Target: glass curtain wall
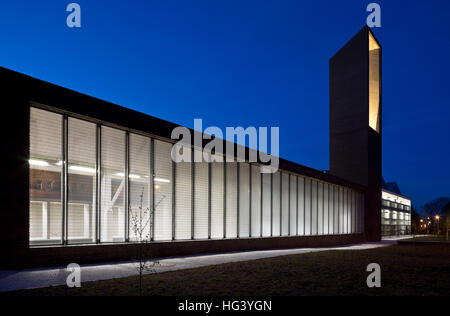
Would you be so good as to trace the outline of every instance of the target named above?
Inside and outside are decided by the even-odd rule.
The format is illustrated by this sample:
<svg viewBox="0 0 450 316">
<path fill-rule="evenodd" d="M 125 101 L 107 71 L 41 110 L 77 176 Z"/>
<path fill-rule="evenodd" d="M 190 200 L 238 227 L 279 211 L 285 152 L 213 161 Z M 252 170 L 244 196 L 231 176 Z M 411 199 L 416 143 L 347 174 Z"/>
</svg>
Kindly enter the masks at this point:
<svg viewBox="0 0 450 316">
<path fill-rule="evenodd" d="M 87 121 L 31 107 L 30 114 L 30 227 L 30 245 L 109 243 L 139 240 L 142 231 L 142 238 L 158 241 L 201 239 L 209 239 L 316 235 L 357 233 L 363 231 L 364 215 L 364 195 L 352 189 L 280 170 L 273 174 L 262 174 L 258 165 L 252 165 L 246 162 L 188 162 L 174 163 L 171 159 L 172 144 L 167 142 Z M 393 212 L 384 212 L 383 224 L 393 220 L 403 230 L 410 222 L 409 208 L 395 203 L 399 207 Z"/>
</svg>

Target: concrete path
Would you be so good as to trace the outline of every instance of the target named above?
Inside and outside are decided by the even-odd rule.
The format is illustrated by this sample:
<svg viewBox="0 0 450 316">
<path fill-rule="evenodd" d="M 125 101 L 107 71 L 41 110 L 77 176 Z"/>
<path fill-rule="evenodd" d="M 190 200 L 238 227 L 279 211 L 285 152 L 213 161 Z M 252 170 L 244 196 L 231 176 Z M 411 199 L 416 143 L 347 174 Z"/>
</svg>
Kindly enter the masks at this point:
<svg viewBox="0 0 450 316">
<path fill-rule="evenodd" d="M 370 249 L 392 245 L 398 243 L 394 240 L 390 239 L 384 239 L 379 242 L 370 242 L 337 247 L 319 248 L 303 248 L 279 250 L 250 251 L 180 257 L 160 258 L 156 259 L 161 265 L 155 268 L 157 272 L 163 272 L 194 268 L 212 265 L 274 257 L 287 255 L 298 254 L 330 250 L 361 250 Z M 21 270 L 8 270 L 0 271 L 0 292 L 4 292 L 23 289 L 27 289 L 66 284 L 66 278 L 70 273 L 62 266 L 60 267 L 44 268 Z M 81 266 L 81 282 L 101 280 L 126 277 L 138 274 L 136 262 L 131 261 L 125 262 L 113 262 L 97 264 L 87 264 Z"/>
</svg>

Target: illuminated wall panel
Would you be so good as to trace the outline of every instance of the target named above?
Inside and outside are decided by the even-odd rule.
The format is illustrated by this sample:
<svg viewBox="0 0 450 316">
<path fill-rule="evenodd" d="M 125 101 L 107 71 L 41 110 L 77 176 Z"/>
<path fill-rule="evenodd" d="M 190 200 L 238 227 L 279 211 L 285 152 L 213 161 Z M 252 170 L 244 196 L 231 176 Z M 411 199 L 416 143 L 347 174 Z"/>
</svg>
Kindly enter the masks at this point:
<svg viewBox="0 0 450 316">
<path fill-rule="evenodd" d="M 227 162 L 226 165 L 226 238 L 237 238 L 237 209 L 238 205 L 237 188 L 237 162 Z"/>
<path fill-rule="evenodd" d="M 100 217 L 101 221 L 101 242 L 125 242 L 126 213 L 125 194 L 126 187 L 125 182 L 125 132 L 120 130 L 102 126 L 101 131 L 101 213 Z"/>
<path fill-rule="evenodd" d="M 318 184 L 318 194 L 317 192 L 318 198 L 318 215 L 317 219 L 318 223 L 318 229 L 317 234 L 319 235 L 323 235 L 323 221 L 324 217 L 323 213 L 324 209 L 323 204 L 323 184 L 324 183 L 320 182 Z"/>
<path fill-rule="evenodd" d="M 154 213 L 154 240 L 172 240 L 172 184 L 172 161 L 170 157 L 172 145 L 168 143 L 157 140 L 154 141 L 154 202 L 155 206 Z"/>
<path fill-rule="evenodd" d="M 311 192 L 312 190 L 311 197 L 311 235 L 317 235 L 318 231 L 318 182 L 314 180 L 313 180 L 311 184 Z"/>
<path fill-rule="evenodd" d="M 289 232 L 291 236 L 297 235 L 297 221 L 298 223 L 297 216 L 297 177 L 293 175 L 290 175 L 290 201 L 289 199 L 290 207 L 289 205 L 290 213 L 290 227 Z"/>
<path fill-rule="evenodd" d="M 290 190 L 289 185 L 289 174 L 285 173 L 281 173 L 282 188 L 281 195 L 281 200 L 282 198 L 281 205 L 281 220 L 282 228 L 281 235 L 284 236 L 288 236 L 289 234 L 289 215 L 290 217 L 289 208 L 289 202 L 290 204 L 289 195 Z"/>
<path fill-rule="evenodd" d="M 211 223 L 211 238 L 217 239 L 224 237 L 223 233 L 224 217 L 224 164 L 219 162 L 212 162 L 211 165 Z"/>
<path fill-rule="evenodd" d="M 130 240 L 149 240 L 151 237 L 151 212 L 150 199 L 151 195 L 150 178 L 150 138 L 130 133 L 129 138 L 129 200 L 129 234 Z"/>
<path fill-rule="evenodd" d="M 328 183 L 324 183 L 323 186 L 323 204 L 324 202 L 323 209 L 323 234 L 329 234 L 329 201 L 329 185 Z"/>
<path fill-rule="evenodd" d="M 251 172 L 252 175 L 251 179 L 252 183 L 251 188 L 252 186 L 251 193 L 251 237 L 259 237 L 261 234 L 261 178 L 262 174 L 260 172 L 260 167 L 256 165 L 251 165 Z"/>
<path fill-rule="evenodd" d="M 298 217 L 297 221 L 298 225 L 298 235 L 304 235 L 305 233 L 304 225 L 305 213 L 305 178 L 300 176 L 298 178 L 297 199 L 298 197 Z"/>
<path fill-rule="evenodd" d="M 208 237 L 209 214 L 208 205 L 208 191 L 209 187 L 208 182 L 208 162 L 203 161 L 201 162 L 195 162 L 194 165 L 194 232 L 194 239 L 207 239 Z"/>
<path fill-rule="evenodd" d="M 30 108 L 30 157 L 29 161 L 30 171 L 30 227 L 30 244 L 60 244 L 62 241 L 62 210 L 61 206 L 62 164 L 62 115 L 61 115 L 38 109 Z"/>
<path fill-rule="evenodd" d="M 67 232 L 68 243 L 91 243 L 96 241 L 96 171 L 96 124 L 72 118 L 68 118 L 68 191 L 67 195 L 68 199 L 67 212 L 68 219 L 67 226 L 68 234 Z"/>
<path fill-rule="evenodd" d="M 263 205 L 262 203 L 263 211 L 263 215 L 262 219 L 263 221 L 262 226 L 263 232 L 262 230 L 263 236 L 263 237 L 267 237 L 271 235 L 271 174 L 265 173 L 263 175 L 262 173 L 263 188 L 262 192 L 263 196 Z"/>
<path fill-rule="evenodd" d="M 311 179 L 307 178 L 306 180 L 305 178 L 305 208 L 304 213 L 305 211 L 304 228 L 304 235 L 311 235 L 311 230 L 312 210 L 312 200 L 311 202 L 312 183 Z"/>
<path fill-rule="evenodd" d="M 241 162 L 243 163 L 239 163 L 239 237 L 249 237 L 250 223 L 250 165 L 247 163 Z"/>
<path fill-rule="evenodd" d="M 272 192 L 273 196 L 272 201 L 272 236 L 280 236 L 281 234 L 280 227 L 281 229 L 280 223 L 281 217 L 280 219 L 281 213 L 280 205 L 281 201 L 280 190 L 281 180 L 280 173 L 279 171 L 273 174 Z"/>
<path fill-rule="evenodd" d="M 341 211 L 340 206 L 340 191 L 338 186 L 334 186 L 334 230 L 334 234 L 340 234 L 340 215 Z"/>
</svg>

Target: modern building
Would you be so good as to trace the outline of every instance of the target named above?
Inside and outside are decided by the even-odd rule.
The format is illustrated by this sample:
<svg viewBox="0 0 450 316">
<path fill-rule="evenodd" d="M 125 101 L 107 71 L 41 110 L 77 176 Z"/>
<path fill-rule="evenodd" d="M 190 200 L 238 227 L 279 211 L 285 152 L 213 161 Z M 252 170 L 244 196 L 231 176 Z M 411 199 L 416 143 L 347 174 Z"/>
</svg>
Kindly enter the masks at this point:
<svg viewBox="0 0 450 316">
<path fill-rule="evenodd" d="M 171 158 L 171 132 L 178 125 L 2 68 L 1 67 L 2 105 L 9 110 L 7 118 L 11 125 L 4 132 L 3 154 L 6 174 L 0 221 L 1 267 L 12 267 L 91 262 L 134 258 L 136 247 L 135 218 L 144 213 L 148 251 L 153 256 L 163 256 L 241 250 L 335 245 L 381 239 L 381 48 L 368 27 L 364 28 L 330 60 L 330 174 L 281 159 L 277 173 L 260 173 L 261 162 L 244 161 L 175 163 Z M 192 145 L 193 152 L 201 150 Z M 247 158 L 251 149 L 246 148 Z"/>
<path fill-rule="evenodd" d="M 397 193 L 394 193 L 384 189 L 382 191 L 382 236 L 408 235 L 411 234 L 411 200 L 408 198 Z"/>
</svg>

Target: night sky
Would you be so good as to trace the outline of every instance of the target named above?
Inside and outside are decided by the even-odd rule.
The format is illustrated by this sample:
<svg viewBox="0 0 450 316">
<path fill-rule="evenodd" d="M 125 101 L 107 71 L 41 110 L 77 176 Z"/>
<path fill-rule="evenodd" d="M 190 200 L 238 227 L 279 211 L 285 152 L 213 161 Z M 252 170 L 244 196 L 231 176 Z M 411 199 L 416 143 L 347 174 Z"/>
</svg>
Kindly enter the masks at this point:
<svg viewBox="0 0 450 316">
<path fill-rule="evenodd" d="M 74 29 L 66 27 L 66 6 L 71 1 L 2 1 L 0 12 L 0 65 L 22 73 L 180 124 L 193 127 L 193 118 L 202 118 L 205 126 L 280 126 L 280 157 L 321 170 L 329 168 L 329 104 L 328 63 L 331 56 L 365 25 L 367 1 L 210 1 L 144 1 L 78 0 L 82 10 L 82 28 Z M 380 1 L 382 27 L 372 29 L 383 47 L 383 172 L 386 181 L 397 181 L 403 194 L 411 197 L 416 207 L 439 196 L 450 196 L 450 103 L 449 99 L 450 47 L 450 1 L 397 1 Z"/>
</svg>

